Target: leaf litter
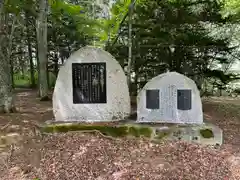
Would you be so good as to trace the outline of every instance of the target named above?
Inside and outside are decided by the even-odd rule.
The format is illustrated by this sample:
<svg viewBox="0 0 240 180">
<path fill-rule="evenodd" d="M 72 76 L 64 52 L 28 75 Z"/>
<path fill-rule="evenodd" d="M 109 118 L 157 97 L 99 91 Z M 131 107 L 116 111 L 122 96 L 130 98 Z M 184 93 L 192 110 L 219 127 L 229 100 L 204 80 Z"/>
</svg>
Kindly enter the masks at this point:
<svg viewBox="0 0 240 180">
<path fill-rule="evenodd" d="M 240 117 L 230 105 L 212 102 L 208 101 L 204 102 L 204 111 L 209 120 L 224 130 L 224 145 L 216 149 L 209 147 L 179 141 L 175 142 L 170 142 L 164 141 L 158 144 L 142 139 L 111 139 L 103 137 L 99 134 L 85 134 L 77 132 L 72 132 L 40 136 L 36 131 L 34 124 L 43 122 L 52 118 L 52 113 L 48 111 L 52 103 L 40 102 L 36 100 L 34 91 L 29 91 L 27 95 L 21 97 L 18 93 L 18 98 L 22 98 L 22 101 L 18 101 L 21 112 L 13 116 L 4 115 L 0 117 L 0 123 L 3 127 L 9 122 L 14 125 L 19 125 L 23 128 L 18 129 L 22 136 L 22 141 L 12 145 L 2 151 L 0 165 L 0 180 L 31 180 L 35 179 L 48 180 L 148 180 L 224 180 L 240 180 Z M 33 111 L 34 107 L 40 109 L 41 112 Z M 1 119 L 7 120 L 4 125 Z M 27 112 L 32 112 L 31 117 Z M 13 117 L 18 116 L 17 121 Z M 43 114 L 44 108 L 47 109 Z"/>
</svg>

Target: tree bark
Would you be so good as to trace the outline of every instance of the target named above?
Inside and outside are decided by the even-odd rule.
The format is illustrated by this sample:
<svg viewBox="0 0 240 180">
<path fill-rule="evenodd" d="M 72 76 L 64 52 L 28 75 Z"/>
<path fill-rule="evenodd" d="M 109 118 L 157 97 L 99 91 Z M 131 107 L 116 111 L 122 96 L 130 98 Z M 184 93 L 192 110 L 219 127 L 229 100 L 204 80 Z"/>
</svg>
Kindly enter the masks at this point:
<svg viewBox="0 0 240 180">
<path fill-rule="evenodd" d="M 31 86 L 32 88 L 36 87 L 36 85 L 34 73 L 35 72 L 34 68 L 33 59 L 32 48 L 32 44 L 30 38 L 31 34 L 30 36 L 30 17 L 28 12 L 25 12 L 26 18 L 26 25 L 27 37 L 28 53 L 29 57 L 30 69 L 30 76 Z"/>
<path fill-rule="evenodd" d="M 58 68 L 59 70 L 58 63 L 58 55 L 55 51 L 54 64 L 54 73 L 57 78 L 58 72 Z"/>
<path fill-rule="evenodd" d="M 20 79 L 24 79 L 25 77 L 25 71 L 24 67 L 25 69 L 25 64 L 23 56 L 23 50 L 21 46 L 20 49 L 21 55 L 19 55 L 20 69 L 21 70 L 20 75 L 21 73 Z"/>
<path fill-rule="evenodd" d="M 36 40 L 34 46 L 34 47 L 36 51 L 36 56 L 35 57 L 37 61 L 37 68 L 36 66 L 37 72 L 37 79 L 36 77 L 37 81 L 38 91 L 38 95 L 40 98 L 40 83 L 39 82 L 40 72 L 39 68 L 40 70 L 39 66 L 40 68 L 39 57 L 38 46 L 38 42 L 37 38 L 38 40 L 37 35 L 37 28 L 34 30 L 36 30 L 35 33 L 36 38 L 34 39 Z"/>
<path fill-rule="evenodd" d="M 4 12 L 4 7 L 3 2 L 0 2 L 0 110 L 1 114 L 3 112 L 8 113 L 15 112 L 16 110 L 14 106 L 14 100 L 12 83 L 11 64 L 10 59 L 11 55 L 13 34 L 15 29 L 15 23 L 16 17 L 14 17 L 12 24 L 12 26 L 10 32 L 7 31 L 6 25 L 8 20 L 7 16 L 9 15 Z"/>
<path fill-rule="evenodd" d="M 132 18 L 133 12 L 134 0 L 131 0 L 131 3 L 129 9 L 129 20 L 128 24 L 129 22 L 128 27 L 128 59 L 127 74 L 127 80 L 129 88 L 130 90 L 131 84 L 131 73 L 132 57 Z"/>
<path fill-rule="evenodd" d="M 38 49 L 39 65 L 39 91 L 41 100 L 49 100 L 48 95 L 48 91 L 47 64 L 48 61 L 47 56 L 47 9 L 48 3 L 47 5 L 47 0 L 41 0 L 39 9 L 40 9 L 39 15 L 36 22 L 37 34 Z"/>
</svg>

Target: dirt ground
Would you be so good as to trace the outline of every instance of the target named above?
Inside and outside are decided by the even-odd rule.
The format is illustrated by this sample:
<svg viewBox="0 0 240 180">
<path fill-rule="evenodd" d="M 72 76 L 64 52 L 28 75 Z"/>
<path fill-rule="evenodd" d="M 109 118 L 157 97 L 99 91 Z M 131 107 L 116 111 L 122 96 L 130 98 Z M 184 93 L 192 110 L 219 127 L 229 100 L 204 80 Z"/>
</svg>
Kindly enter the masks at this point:
<svg viewBox="0 0 240 180">
<path fill-rule="evenodd" d="M 0 137 L 4 137 L 0 141 L 0 179 L 5 180 L 12 180 L 31 179 L 36 178 L 49 180 L 60 179 L 58 180 L 79 179 L 95 179 L 102 180 L 106 179 L 121 180 L 134 179 L 138 180 L 165 179 L 204 179 L 202 180 L 240 179 L 240 99 L 226 98 L 209 98 L 203 100 L 203 107 L 205 119 L 219 126 L 224 132 L 224 144 L 220 149 L 214 150 L 196 145 L 188 145 L 184 142 L 174 143 L 165 142 L 161 145 L 151 143 L 144 140 L 129 140 L 125 139 L 113 141 L 109 139 L 105 139 L 99 135 L 71 133 L 43 137 L 37 129 L 36 124 L 42 123 L 53 118 L 51 102 L 41 102 L 36 98 L 37 92 L 25 89 L 16 91 L 17 98 L 16 103 L 18 109 L 18 113 L 0 115 Z M 76 163 L 68 158 L 76 158 L 76 153 L 79 158 Z M 116 162 L 112 160 L 116 158 Z M 230 160 L 232 164 L 228 164 Z"/>
</svg>

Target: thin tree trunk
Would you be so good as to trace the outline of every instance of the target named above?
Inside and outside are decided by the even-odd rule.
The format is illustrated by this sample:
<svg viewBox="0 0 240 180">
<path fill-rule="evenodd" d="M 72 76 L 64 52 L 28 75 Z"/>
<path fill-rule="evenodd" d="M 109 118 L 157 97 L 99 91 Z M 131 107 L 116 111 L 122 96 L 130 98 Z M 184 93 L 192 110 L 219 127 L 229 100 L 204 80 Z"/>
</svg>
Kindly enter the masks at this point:
<svg viewBox="0 0 240 180">
<path fill-rule="evenodd" d="M 50 89 L 50 77 L 48 69 L 48 65 L 47 68 L 47 81 L 48 89 Z"/>
<path fill-rule="evenodd" d="M 11 79 L 12 88 L 14 89 L 15 88 L 14 75 L 14 66 L 13 62 L 14 64 L 13 60 L 12 55 L 10 59 L 9 58 L 10 65 Z"/>
<path fill-rule="evenodd" d="M 11 73 L 12 89 L 13 88 L 14 89 L 15 88 L 14 79 L 14 68 L 12 59 L 10 59 Z"/>
<path fill-rule="evenodd" d="M 127 79 L 129 88 L 130 90 L 131 82 L 131 71 L 132 55 L 132 18 L 133 10 L 134 0 L 131 0 L 131 3 L 129 9 L 129 20 L 128 35 L 128 60 L 127 75 Z"/>
<path fill-rule="evenodd" d="M 34 73 L 35 72 L 34 68 L 33 59 L 32 48 L 32 44 L 30 38 L 31 34 L 30 33 L 30 25 L 29 20 L 30 22 L 30 17 L 28 13 L 29 12 L 25 12 L 26 18 L 26 25 L 27 37 L 28 53 L 29 57 L 30 69 L 30 76 L 31 86 L 32 88 L 36 87 L 36 85 Z"/>
<path fill-rule="evenodd" d="M 214 96 L 214 91 L 215 85 L 213 83 L 212 90 L 212 96 Z"/>
<path fill-rule="evenodd" d="M 24 79 L 25 74 L 24 69 L 25 71 L 24 67 L 25 67 L 24 61 L 25 59 L 23 57 L 23 51 L 21 46 L 20 49 L 21 55 L 19 56 L 20 62 L 21 75 L 20 79 Z"/>
<path fill-rule="evenodd" d="M 37 83 L 38 91 L 38 95 L 40 98 L 40 84 L 39 80 L 40 74 L 40 70 L 39 55 L 38 48 L 37 33 L 37 27 L 35 32 L 36 34 L 35 33 L 36 37 L 35 47 L 36 53 L 37 67 L 36 66 L 37 72 Z"/>
<path fill-rule="evenodd" d="M 61 63 L 64 64 L 64 57 L 60 55 Z M 57 76 L 56 75 L 56 77 L 57 77 Z"/>
<path fill-rule="evenodd" d="M 40 11 L 39 16 L 37 20 L 36 26 L 37 30 L 38 52 L 39 62 L 39 88 L 40 96 L 41 100 L 49 100 L 48 95 L 48 89 L 47 62 L 48 62 L 47 55 L 47 0 L 42 0 L 38 3 L 40 3 Z"/>
<path fill-rule="evenodd" d="M 59 69 L 58 64 L 58 56 L 57 52 L 55 52 L 54 63 L 54 73 L 57 78 L 58 71 L 58 67 Z"/>
<path fill-rule="evenodd" d="M 67 59 L 71 53 L 71 49 L 70 44 L 67 40 L 68 53 L 68 56 Z"/>
<path fill-rule="evenodd" d="M 134 66 L 133 64 L 135 76 L 134 80 L 135 92 L 133 92 L 135 97 L 136 95 L 137 97 L 138 91 L 138 83 L 139 75 L 138 73 L 139 69 L 137 65 L 137 59 L 140 59 L 141 58 L 140 51 L 140 42 L 136 40 L 140 37 L 138 36 L 137 36 L 134 42 L 136 43 L 133 43 L 137 46 L 135 46 L 137 51 L 136 50 L 137 54 L 134 58 Z"/>
<path fill-rule="evenodd" d="M 58 55 L 59 49 L 60 48 L 56 47 L 54 55 L 54 60 L 53 61 L 54 63 L 53 67 L 53 71 L 56 77 L 57 77 L 58 71 L 58 67 L 59 69 L 58 65 L 58 61 L 59 59 Z M 53 35 L 54 41 L 57 41 L 56 34 L 55 32 Z"/>
</svg>

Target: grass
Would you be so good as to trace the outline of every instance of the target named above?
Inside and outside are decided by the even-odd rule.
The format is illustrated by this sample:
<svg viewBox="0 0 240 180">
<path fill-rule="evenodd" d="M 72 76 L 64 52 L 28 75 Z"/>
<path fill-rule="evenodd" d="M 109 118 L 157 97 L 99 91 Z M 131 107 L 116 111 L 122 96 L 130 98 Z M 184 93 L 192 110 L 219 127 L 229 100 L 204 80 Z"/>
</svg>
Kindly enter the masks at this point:
<svg viewBox="0 0 240 180">
<path fill-rule="evenodd" d="M 28 72 L 22 76 L 20 73 L 15 73 L 13 78 L 15 87 L 20 88 L 30 88 L 31 86 L 30 72 L 29 74 Z M 50 81 L 49 83 L 50 87 L 54 87 L 55 85 L 56 79 L 55 75 L 51 72 L 49 72 L 49 81 Z M 35 81 L 37 84 L 38 80 L 38 75 L 36 71 L 35 73 Z"/>
</svg>

